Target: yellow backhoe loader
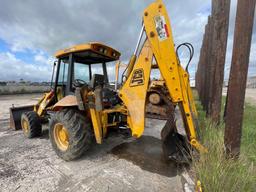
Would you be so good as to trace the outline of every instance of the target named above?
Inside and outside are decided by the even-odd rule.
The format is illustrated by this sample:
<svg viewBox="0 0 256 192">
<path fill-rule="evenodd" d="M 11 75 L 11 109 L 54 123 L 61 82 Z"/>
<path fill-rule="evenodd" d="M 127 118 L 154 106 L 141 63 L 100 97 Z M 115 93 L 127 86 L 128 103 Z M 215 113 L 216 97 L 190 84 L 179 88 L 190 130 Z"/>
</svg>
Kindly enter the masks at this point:
<svg viewBox="0 0 256 192">
<path fill-rule="evenodd" d="M 171 111 L 166 125 L 162 131 L 163 146 L 164 152 L 169 159 L 179 162 L 190 159 L 190 150 L 195 149 L 201 153 L 207 150 L 199 143 L 196 133 L 196 121 L 197 115 L 189 83 L 189 74 L 181 66 L 175 50 L 170 22 L 165 6 L 161 0 L 156 0 L 144 10 L 142 26 L 137 45 L 123 76 L 120 88 L 110 86 L 108 81 L 107 68 L 108 63 L 114 61 L 119 62 L 120 53 L 116 50 L 103 44 L 94 42 L 86 44 L 77 45 L 57 52 L 56 55 L 57 60 L 53 74 L 55 80 L 53 84 L 50 92 L 45 94 L 41 100 L 31 110 L 31 106 L 20 108 L 19 109 L 11 108 L 11 125 L 17 129 L 21 126 L 26 137 L 31 138 L 39 136 L 42 131 L 42 123 L 49 121 L 49 133 L 52 146 L 58 156 L 67 161 L 75 159 L 79 157 L 89 149 L 95 139 L 97 144 L 104 144 L 104 139 L 111 128 L 127 127 L 131 131 L 131 135 L 136 138 L 140 138 L 144 132 L 145 122 L 145 107 L 149 87 L 152 64 L 156 65 L 161 75 L 164 86 L 166 90 L 166 96 L 169 100 Z M 174 111 L 176 107 L 180 109 L 182 116 L 186 133 L 186 137 L 180 135 L 177 131 L 175 122 Z M 93 74 L 92 69 L 96 64 L 98 72 Z"/>
</svg>

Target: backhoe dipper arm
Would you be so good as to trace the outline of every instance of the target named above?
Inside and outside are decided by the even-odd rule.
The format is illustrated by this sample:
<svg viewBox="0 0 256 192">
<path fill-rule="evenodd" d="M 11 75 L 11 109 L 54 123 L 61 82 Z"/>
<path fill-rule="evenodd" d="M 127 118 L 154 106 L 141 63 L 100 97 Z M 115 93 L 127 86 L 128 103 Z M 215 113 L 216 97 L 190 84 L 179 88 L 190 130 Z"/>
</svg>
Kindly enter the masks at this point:
<svg viewBox="0 0 256 192">
<path fill-rule="evenodd" d="M 198 142 L 195 129 L 196 124 L 194 118 L 196 118 L 197 114 L 194 104 L 189 83 L 189 74 L 180 66 L 175 50 L 171 27 L 168 14 L 162 0 L 157 0 L 144 10 L 142 33 L 146 33 L 146 40 L 143 45 L 140 53 L 137 57 L 135 54 L 132 58 L 132 65 L 129 65 L 129 72 L 127 78 L 119 92 L 119 96 L 123 101 L 128 110 L 128 123 L 134 137 L 140 137 L 144 130 L 145 122 L 145 110 L 146 94 L 150 77 L 152 58 L 154 57 L 158 65 L 161 75 L 165 81 L 167 87 L 169 91 L 170 96 L 173 103 L 178 105 L 182 113 L 184 124 L 188 139 L 191 145 L 199 151 L 206 151 L 204 147 Z"/>
<path fill-rule="evenodd" d="M 190 144 L 200 151 L 204 151 L 204 148 L 197 140 L 195 129 L 195 123 L 194 123 L 192 110 L 194 103 L 191 104 L 189 99 L 190 95 L 189 94 L 190 88 L 188 84 L 188 74 L 183 70 L 178 61 L 173 40 L 172 32 L 170 23 L 167 11 L 164 5 L 162 0 L 157 0 L 144 10 L 143 20 L 148 40 L 154 56 L 156 60 L 161 74 L 165 81 L 171 97 L 173 103 L 177 103 L 181 109 L 186 130 Z"/>
</svg>

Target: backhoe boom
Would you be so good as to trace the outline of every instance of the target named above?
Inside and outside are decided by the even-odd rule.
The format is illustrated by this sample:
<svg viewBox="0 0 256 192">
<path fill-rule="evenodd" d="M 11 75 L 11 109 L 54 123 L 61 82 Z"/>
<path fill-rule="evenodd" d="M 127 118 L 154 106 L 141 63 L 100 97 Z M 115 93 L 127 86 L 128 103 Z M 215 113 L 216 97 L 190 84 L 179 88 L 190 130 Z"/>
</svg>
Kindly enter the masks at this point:
<svg viewBox="0 0 256 192">
<path fill-rule="evenodd" d="M 197 114 L 189 82 L 189 74 L 184 70 L 180 64 L 175 51 L 171 27 L 168 14 L 162 0 L 157 0 L 144 10 L 143 23 L 143 28 L 146 35 L 146 39 L 142 47 L 142 50 L 135 61 L 136 55 L 131 56 L 133 65 L 127 66 L 130 71 L 126 81 L 121 89 L 119 93 L 120 97 L 127 107 L 129 112 L 128 121 L 132 130 L 133 135 L 137 137 L 141 136 L 144 130 L 144 119 L 145 117 L 144 108 L 146 100 L 146 93 L 148 89 L 148 84 L 150 77 L 150 73 L 153 56 L 160 71 L 161 75 L 164 80 L 170 95 L 171 100 L 173 104 L 180 107 L 188 139 L 191 145 L 201 152 L 207 150 L 198 142 L 196 134 L 196 122 Z"/>
</svg>

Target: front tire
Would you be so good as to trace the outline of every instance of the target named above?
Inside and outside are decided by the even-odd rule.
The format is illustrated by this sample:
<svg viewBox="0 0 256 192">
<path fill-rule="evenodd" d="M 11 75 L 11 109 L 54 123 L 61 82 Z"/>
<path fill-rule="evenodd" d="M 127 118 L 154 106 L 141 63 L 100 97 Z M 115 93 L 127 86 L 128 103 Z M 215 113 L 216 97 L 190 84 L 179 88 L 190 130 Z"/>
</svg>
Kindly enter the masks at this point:
<svg viewBox="0 0 256 192">
<path fill-rule="evenodd" d="M 33 111 L 29 111 L 31 112 L 26 112 L 22 114 L 21 119 L 21 124 L 24 135 L 28 138 L 32 138 L 41 136 L 42 132 L 42 125 L 39 117 L 37 113 Z"/>
<path fill-rule="evenodd" d="M 78 110 L 66 108 L 54 114 L 50 122 L 49 134 L 51 143 L 53 148 L 59 157 L 67 161 L 70 161 L 78 158 L 82 155 L 89 149 L 93 139 L 92 128 L 90 120 L 81 114 Z"/>
</svg>

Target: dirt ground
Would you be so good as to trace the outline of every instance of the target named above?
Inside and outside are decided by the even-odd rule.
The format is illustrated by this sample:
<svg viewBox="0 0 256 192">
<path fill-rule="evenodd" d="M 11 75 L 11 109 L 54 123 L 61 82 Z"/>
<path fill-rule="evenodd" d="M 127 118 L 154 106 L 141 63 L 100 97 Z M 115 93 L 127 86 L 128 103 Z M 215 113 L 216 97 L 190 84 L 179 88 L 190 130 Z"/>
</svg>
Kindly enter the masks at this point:
<svg viewBox="0 0 256 192">
<path fill-rule="evenodd" d="M 246 97 L 245 95 L 246 99 L 246 102 L 248 102 L 254 105 L 256 105 L 256 89 L 248 89 L 250 88 L 246 89 Z M 226 95 L 227 93 L 227 88 L 224 88 L 223 91 L 223 95 Z"/>
<path fill-rule="evenodd" d="M 23 95 L 19 96 L 0 96 L 0 192 L 15 191 L 24 192 L 33 191 L 112 191 L 182 191 L 181 175 L 181 171 L 175 164 L 163 162 L 160 137 L 160 132 L 164 124 L 164 121 L 154 120 L 147 120 L 145 133 L 141 139 L 137 140 L 127 137 L 121 133 L 111 133 L 105 141 L 103 145 L 94 145 L 81 159 L 71 162 L 66 162 L 59 158 L 52 149 L 47 132 L 47 126 L 44 127 L 44 134 L 39 138 L 29 140 L 24 138 L 22 131 L 14 131 L 9 129 L 9 107 L 13 105 L 18 106 L 32 104 L 37 101 L 39 95 Z"/>
<path fill-rule="evenodd" d="M 247 102 L 249 102 L 255 105 L 256 105 L 256 89 L 247 89 L 246 92 L 246 98 Z"/>
</svg>

